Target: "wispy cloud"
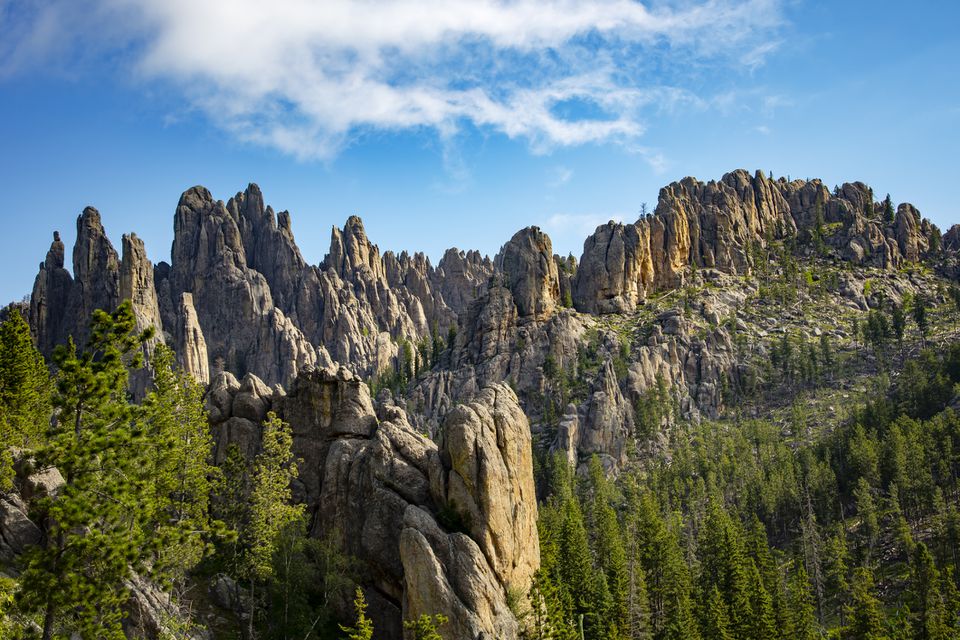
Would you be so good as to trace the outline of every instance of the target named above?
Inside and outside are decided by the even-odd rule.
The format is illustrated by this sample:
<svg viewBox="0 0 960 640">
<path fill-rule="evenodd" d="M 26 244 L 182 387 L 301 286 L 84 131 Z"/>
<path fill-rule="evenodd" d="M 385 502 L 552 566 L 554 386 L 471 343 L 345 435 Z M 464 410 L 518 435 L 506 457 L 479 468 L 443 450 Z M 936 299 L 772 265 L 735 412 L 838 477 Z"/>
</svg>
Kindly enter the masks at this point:
<svg viewBox="0 0 960 640">
<path fill-rule="evenodd" d="M 621 222 L 627 217 L 620 213 L 584 213 L 580 214 L 566 213 L 557 213 L 552 215 L 541 225 L 551 237 L 574 237 L 582 240 L 595 231 L 597 227 L 610 221 Z"/>
<path fill-rule="evenodd" d="M 574 171 L 567 167 L 561 165 L 553 168 L 550 172 L 550 176 L 547 182 L 547 186 L 551 188 L 558 188 L 569 182 L 574 175 Z"/>
<path fill-rule="evenodd" d="M 532 152 L 543 153 L 557 147 L 596 142 L 632 144 L 645 132 L 645 114 L 700 100 L 667 77 L 651 82 L 637 61 L 656 69 L 691 61 L 752 69 L 776 48 L 776 32 L 781 22 L 780 0 L 697 0 L 648 6 L 630 0 L 273 0 L 8 0 L 0 3 L 0 25 L 6 37 L 0 47 L 0 74 L 27 69 L 53 56 L 95 51 L 109 59 L 130 59 L 130 69 L 145 81 L 165 81 L 216 124 L 242 140 L 265 145 L 302 158 L 329 158 L 365 132 L 428 129 L 447 139 L 467 125 L 527 141 Z"/>
</svg>

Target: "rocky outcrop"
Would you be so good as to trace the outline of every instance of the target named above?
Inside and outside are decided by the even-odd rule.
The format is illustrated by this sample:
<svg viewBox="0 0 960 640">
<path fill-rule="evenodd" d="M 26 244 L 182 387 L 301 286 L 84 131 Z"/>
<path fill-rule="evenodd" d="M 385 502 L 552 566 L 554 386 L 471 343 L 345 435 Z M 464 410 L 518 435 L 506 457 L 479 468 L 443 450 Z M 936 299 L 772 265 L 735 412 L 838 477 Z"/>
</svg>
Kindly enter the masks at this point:
<svg viewBox="0 0 960 640">
<path fill-rule="evenodd" d="M 444 302 L 458 317 L 466 312 L 471 302 L 481 296 L 485 291 L 490 277 L 494 270 L 493 264 L 489 258 L 483 257 L 476 251 L 462 251 L 451 247 L 445 252 L 431 278 L 434 291 L 441 296 Z"/>
<path fill-rule="evenodd" d="M 40 263 L 40 270 L 35 280 L 30 301 L 29 320 L 39 350 L 48 356 L 64 334 L 63 324 L 66 308 L 73 282 L 72 276 L 64 267 L 65 249 L 58 232 L 54 232 L 53 241 L 44 262 Z"/>
<path fill-rule="evenodd" d="M 253 183 L 225 203 L 214 199 L 207 189 L 197 186 L 183 193 L 176 208 L 171 263 L 149 264 L 143 243 L 133 234 L 123 236 L 123 260 L 119 260 L 103 229 L 98 211 L 88 207 L 78 220 L 78 240 L 74 249 L 73 276 L 64 267 L 64 247 L 57 234 L 37 277 L 31 302 L 30 322 L 41 350 L 47 356 L 70 335 L 82 344 L 93 309 L 112 309 L 123 299 L 132 299 L 139 329 L 155 326 L 156 339 L 173 343 L 180 363 L 203 381 L 212 370 L 228 370 L 241 376 L 252 371 L 269 383 L 290 384 L 303 370 L 342 361 L 367 376 L 393 367 L 403 341 L 415 342 L 443 335 L 457 323 L 458 317 L 484 289 L 493 271 L 492 261 L 474 252 L 448 251 L 437 270 L 422 253 L 382 253 L 367 237 L 360 218 L 351 217 L 342 229 L 333 228 L 329 254 L 321 265 L 307 265 L 295 243 L 290 213 L 265 206 L 261 190 Z"/>
<path fill-rule="evenodd" d="M 316 535 L 334 536 L 365 565 L 363 581 L 376 627 L 384 638 L 401 638 L 400 620 L 440 612 L 451 620 L 440 630 L 444 638 L 518 638 L 519 624 L 507 605 L 507 591 L 526 592 L 539 561 L 530 430 L 515 394 L 503 384 L 485 388 L 449 416 L 436 443 L 411 426 L 404 411 L 388 403 L 376 415 L 366 384 L 342 367 L 301 373 L 288 392 L 272 391 L 251 375 L 239 383 L 227 373 L 215 377 L 206 399 L 216 434 L 218 457 L 232 443 L 250 456 L 255 454 L 260 428 L 256 420 L 271 409 L 292 425 L 295 454 L 302 460 L 297 493 L 315 515 L 311 531 Z"/>
<path fill-rule="evenodd" d="M 689 277 L 691 268 L 715 269 L 728 274 L 751 273 L 756 249 L 776 241 L 796 241 L 806 252 L 827 251 L 856 264 L 892 269 L 925 258 L 929 250 L 931 229 L 911 204 L 901 204 L 894 225 L 886 224 L 869 188 L 861 182 L 843 184 L 832 193 L 818 180 L 774 180 L 759 172 L 752 176 L 741 169 L 725 175 L 721 180 L 704 183 L 690 177 L 662 188 L 655 213 L 626 226 L 612 223 L 599 227 L 586 241 L 574 285 L 574 304 L 578 310 L 589 313 L 616 313 L 633 310 L 648 294 L 678 287 Z"/>
<path fill-rule="evenodd" d="M 654 274 L 651 254 L 649 229 L 641 225 L 623 224 L 611 222 L 597 228 L 596 232 L 585 241 L 583 255 L 572 283 L 572 300 L 576 309 L 589 313 L 619 313 L 633 310 L 639 300 L 643 299 L 652 288 Z"/>
<path fill-rule="evenodd" d="M 521 317 L 534 316 L 545 316 L 552 312 L 560 299 L 560 286 L 557 265 L 554 260 L 550 238 L 536 227 L 527 227 L 514 235 L 509 242 L 505 244 L 495 259 L 495 266 L 501 274 L 508 289 L 512 292 L 518 313 Z"/>
<path fill-rule="evenodd" d="M 210 374 L 208 354 L 206 344 L 196 311 L 194 307 L 192 293 L 181 293 L 179 311 L 176 315 L 176 352 L 179 364 L 186 372 L 205 386 L 210 380 Z"/>
<path fill-rule="evenodd" d="M 134 234 L 122 235 L 122 257 L 119 272 L 119 282 L 118 301 L 127 300 L 131 301 L 137 332 L 152 330 L 154 334 L 144 343 L 143 351 L 148 363 L 157 345 L 162 343 L 163 338 L 159 304 L 155 288 L 153 267 L 147 257 L 143 242 Z M 143 368 L 131 373 L 130 387 L 135 397 L 144 398 L 151 383 L 151 371 L 147 368 Z"/>
</svg>

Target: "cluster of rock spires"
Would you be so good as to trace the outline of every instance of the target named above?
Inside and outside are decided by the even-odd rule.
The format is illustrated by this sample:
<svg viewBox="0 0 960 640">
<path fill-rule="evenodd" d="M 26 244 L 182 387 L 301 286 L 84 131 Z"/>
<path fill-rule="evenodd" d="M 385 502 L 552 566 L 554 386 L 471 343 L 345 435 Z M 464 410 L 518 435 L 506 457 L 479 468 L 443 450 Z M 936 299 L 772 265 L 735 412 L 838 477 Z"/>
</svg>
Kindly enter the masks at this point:
<svg viewBox="0 0 960 640">
<path fill-rule="evenodd" d="M 329 252 L 321 265 L 307 265 L 295 243 L 289 213 L 266 206 L 256 184 L 225 202 L 214 200 L 207 189 L 197 186 L 182 194 L 176 210 L 171 263 L 149 264 L 142 241 L 133 233 L 122 236 L 122 258 L 107 238 L 98 211 L 88 206 L 78 218 L 72 275 L 64 268 L 65 249 L 57 233 L 37 276 L 31 298 L 30 318 L 40 350 L 47 355 L 70 335 L 82 343 L 90 313 L 97 308 L 112 308 L 125 298 L 132 299 L 140 325 L 159 328 L 157 339 L 173 343 L 183 365 L 205 383 L 214 371 L 253 372 L 269 384 L 291 384 L 300 371 L 339 362 L 366 376 L 388 367 L 396 356 L 401 337 L 414 342 L 464 322 L 473 302 L 482 297 L 495 271 L 512 294 L 518 318 L 548 318 L 568 294 L 576 310 L 590 314 L 631 311 L 651 294 L 679 286 L 692 266 L 729 273 L 747 273 L 753 267 L 753 245 L 791 238 L 808 243 L 819 226 L 822 240 L 852 262 L 891 269 L 928 256 L 936 229 L 909 204 L 900 205 L 893 222 L 885 222 L 869 188 L 861 183 L 845 184 L 832 193 L 818 180 L 775 180 L 738 170 L 706 184 L 689 177 L 662 189 L 656 211 L 632 224 L 607 223 L 586 239 L 579 263 L 554 256 L 549 238 L 534 226 L 518 232 L 492 261 L 473 251 L 448 250 L 435 268 L 423 254 L 381 252 L 368 239 L 359 218 L 349 217 L 343 229 L 333 228 Z M 939 251 L 960 247 L 960 229 L 945 233 Z"/>
<path fill-rule="evenodd" d="M 402 409 L 388 402 L 375 411 L 367 385 L 342 367 L 303 372 L 287 393 L 279 386 L 272 391 L 252 373 L 238 381 L 231 373 L 220 373 L 214 378 L 206 399 L 217 444 L 216 457 L 221 462 L 232 444 L 251 457 L 259 444 L 259 425 L 271 410 L 293 427 L 295 455 L 302 460 L 295 494 L 313 513 L 312 533 L 322 536 L 336 536 L 349 553 L 363 561 L 367 596 L 378 637 L 397 638 L 402 634 L 401 620 L 440 613 L 450 618 L 444 634 L 451 638 L 515 639 L 519 625 L 508 605 L 508 592 L 526 593 L 539 562 L 536 522 L 537 514 L 529 425 L 514 393 L 505 385 L 490 385 L 448 414 L 434 441 L 412 427 Z"/>
<path fill-rule="evenodd" d="M 423 254 L 381 254 L 367 239 L 360 218 L 351 217 L 342 230 L 334 228 L 329 253 L 321 266 L 307 265 L 293 239 L 289 214 L 264 207 L 259 187 L 252 185 L 224 204 L 200 186 L 184 192 L 177 207 L 171 263 L 149 264 L 142 241 L 133 234 L 123 236 L 121 259 L 106 236 L 97 210 L 88 206 L 77 220 L 77 239 L 73 252 L 73 277 L 64 267 L 64 247 L 57 234 L 38 275 L 31 298 L 30 318 L 40 350 L 46 355 L 71 335 L 82 345 L 92 310 L 114 308 L 124 299 L 131 299 L 141 328 L 152 326 L 159 330 L 156 339 L 172 343 L 182 363 L 198 380 L 209 382 L 211 371 L 254 372 L 268 383 L 291 384 L 300 371 L 341 362 L 366 375 L 385 368 L 396 356 L 400 337 L 416 340 L 447 329 L 484 286 L 494 267 L 476 252 L 448 251 L 435 269 Z"/>
<path fill-rule="evenodd" d="M 596 454 L 611 469 L 624 462 L 637 401 L 660 380 L 675 390 L 683 414 L 715 416 L 722 407 L 721 379 L 736 379 L 742 373 L 730 333 L 716 320 L 744 303 L 744 288 L 721 288 L 700 302 L 698 312 L 715 328 L 698 333 L 680 310 L 661 312 L 620 371 L 613 363 L 622 343 L 600 323 L 602 314 L 633 313 L 651 296 L 676 289 L 692 276 L 719 282 L 754 270 L 761 248 L 776 240 L 803 252 L 817 245 L 848 262 L 892 271 L 906 263 L 931 259 L 948 275 L 959 276 L 960 225 L 942 235 L 909 204 L 900 205 L 891 221 L 863 183 L 845 184 L 831 192 L 818 180 L 784 180 L 736 171 L 708 184 L 689 178 L 662 188 L 655 212 L 631 224 L 608 222 L 586 239 L 580 260 L 555 256 L 549 237 L 536 227 L 521 229 L 490 260 L 473 251 L 448 250 L 435 268 L 423 254 L 379 252 L 355 216 L 332 232 L 329 252 L 320 265 L 308 265 L 295 244 L 289 212 L 273 213 L 254 184 L 224 203 L 199 186 L 184 192 L 177 207 L 171 262 L 149 263 L 141 239 L 124 234 L 120 258 L 105 234 L 98 211 L 87 207 L 78 219 L 72 276 L 65 268 L 65 248 L 57 234 L 35 281 L 29 317 L 39 349 L 47 356 L 70 335 L 82 343 L 91 311 L 132 300 L 139 327 L 159 329 L 149 351 L 160 339 L 172 345 L 184 369 L 209 386 L 207 403 L 220 461 L 231 443 L 254 456 L 262 419 L 271 409 L 293 426 L 296 453 L 303 461 L 297 496 L 313 510 L 315 535 L 336 535 L 366 566 L 364 581 L 382 637 L 400 637 L 400 619 L 441 612 L 451 619 L 448 638 L 516 638 L 518 622 L 507 605 L 509 592 L 525 592 L 538 560 L 530 436 L 579 463 Z M 394 367 L 405 341 L 416 343 L 445 335 L 456 327 L 455 341 L 396 398 L 386 391 L 373 402 L 365 380 Z M 571 401 L 550 430 L 541 403 L 551 370 L 576 371 L 588 339 L 599 363 L 582 396 Z M 850 304 L 867 306 L 862 287 L 848 285 Z M 134 381 L 134 392 L 144 393 L 150 382 L 147 374 Z"/>
</svg>

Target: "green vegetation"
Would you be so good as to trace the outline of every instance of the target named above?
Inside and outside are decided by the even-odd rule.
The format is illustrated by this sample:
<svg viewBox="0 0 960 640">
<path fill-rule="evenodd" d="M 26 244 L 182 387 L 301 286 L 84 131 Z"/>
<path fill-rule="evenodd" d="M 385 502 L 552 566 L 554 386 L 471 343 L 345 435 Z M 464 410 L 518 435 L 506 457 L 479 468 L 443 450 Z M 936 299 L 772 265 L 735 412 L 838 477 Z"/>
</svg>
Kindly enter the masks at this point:
<svg viewBox="0 0 960 640">
<path fill-rule="evenodd" d="M 438 633 L 438 628 L 447 623 L 448 619 L 441 614 L 430 616 L 422 613 L 417 620 L 404 621 L 404 630 L 412 631 L 414 640 L 443 640 L 442 636 Z"/>
<path fill-rule="evenodd" d="M 796 409 L 794 436 L 785 438 L 779 425 L 760 419 L 670 425 L 668 450 L 642 459 L 611 482 L 593 459 L 585 476 L 575 476 L 560 456 L 543 462 L 540 484 L 546 489 L 540 519 L 542 565 L 532 590 L 532 638 L 578 637 L 581 619 L 585 639 L 647 638 L 954 638 L 960 634 L 960 614 L 955 569 L 960 541 L 959 485 L 960 417 L 947 407 L 960 384 L 960 345 L 952 345 L 939 355 L 929 349 L 905 363 L 896 383 L 875 394 L 832 430 L 807 431 L 802 410 Z M 645 425 L 670 420 L 657 412 L 653 396 L 638 408 L 638 437 L 654 435 Z"/>
<path fill-rule="evenodd" d="M 345 640 L 371 640 L 374 630 L 372 622 L 366 616 L 367 604 L 362 590 L 358 587 L 355 592 L 354 607 L 356 614 L 356 619 L 355 626 L 351 627 L 340 625 L 340 629 L 347 634 Z"/>
</svg>

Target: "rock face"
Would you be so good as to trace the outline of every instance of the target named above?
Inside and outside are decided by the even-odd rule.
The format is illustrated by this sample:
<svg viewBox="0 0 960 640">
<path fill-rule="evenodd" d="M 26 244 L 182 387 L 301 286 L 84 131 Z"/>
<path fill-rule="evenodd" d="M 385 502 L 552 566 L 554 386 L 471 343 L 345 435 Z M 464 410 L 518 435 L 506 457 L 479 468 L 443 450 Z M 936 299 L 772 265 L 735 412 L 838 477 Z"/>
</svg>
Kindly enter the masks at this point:
<svg viewBox="0 0 960 640">
<path fill-rule="evenodd" d="M 713 269 L 732 274 L 749 273 L 753 266 L 755 247 L 791 238 L 812 251 L 820 243 L 853 263 L 890 269 L 925 258 L 929 250 L 931 229 L 928 222 L 925 228 L 916 209 L 908 204 L 901 205 L 894 225 L 886 225 L 874 203 L 872 191 L 862 183 L 843 184 L 832 193 L 818 180 L 773 180 L 758 172 L 753 177 L 741 169 L 725 175 L 721 180 L 704 183 L 690 177 L 662 188 L 655 213 L 629 225 L 609 223 L 600 227 L 586 241 L 574 285 L 574 304 L 578 310 L 589 313 L 616 313 L 633 310 L 648 294 L 681 286 L 691 267 Z"/>
<path fill-rule="evenodd" d="M 633 310 L 638 300 L 642 299 L 652 289 L 654 273 L 648 232 L 641 238 L 641 226 L 611 222 L 600 227 L 585 241 L 583 254 L 572 285 L 573 303 L 578 310 L 590 313 L 619 313 Z"/>
<path fill-rule="evenodd" d="M 550 239 L 536 227 L 528 227 L 516 233 L 495 258 L 495 264 L 513 295 L 517 310 L 521 317 L 532 316 L 544 316 L 552 312 L 560 298 L 560 286 L 557 265 L 554 260 Z"/>
<path fill-rule="evenodd" d="M 82 343 L 90 313 L 131 299 L 139 328 L 156 327 L 156 338 L 174 346 L 180 366 L 208 386 L 206 405 L 215 438 L 218 464 L 233 444 L 248 458 L 257 454 L 264 417 L 272 410 L 293 427 L 295 454 L 303 461 L 293 495 L 309 507 L 312 534 L 337 538 L 364 566 L 362 580 L 380 638 L 401 638 L 401 620 L 425 613 L 446 614 L 445 639 L 515 639 L 520 632 L 507 593 L 525 593 L 539 560 L 531 447 L 556 451 L 581 470 L 593 455 L 613 472 L 624 462 L 636 430 L 658 432 L 639 408 L 652 397 L 688 418 L 717 417 L 728 391 L 747 385 L 755 373 L 738 347 L 738 332 L 783 332 L 780 326 L 747 326 L 741 319 L 758 301 L 759 284 L 741 276 L 769 266 L 770 249 L 826 257 L 885 270 L 869 292 L 851 273 L 840 273 L 830 295 L 844 308 L 865 309 L 917 289 L 900 265 L 927 259 L 944 273 L 960 277 L 960 226 L 943 235 L 907 203 L 888 221 L 865 184 L 847 183 L 830 192 L 819 180 L 791 181 L 736 171 L 708 183 L 688 178 L 662 188 L 655 212 L 631 224 L 607 223 L 585 240 L 582 258 L 554 256 L 550 238 L 535 226 L 517 231 L 492 261 L 474 251 L 448 250 L 435 268 L 422 253 L 379 251 L 356 216 L 331 230 L 329 251 L 320 265 L 307 264 L 295 242 L 290 214 L 267 206 L 256 184 L 223 203 L 201 186 L 185 191 L 176 208 L 171 262 L 152 265 L 135 234 L 123 235 L 121 258 L 109 242 L 97 211 L 88 207 L 78 219 L 72 274 L 64 267 L 65 248 L 57 233 L 41 266 L 30 303 L 30 325 L 45 356 L 71 335 Z M 21 504 L 0 500 L 0 556 L 13 554 L 34 535 Z M 132 585 L 143 629 L 159 606 L 148 585 Z M 366 379 L 395 371 L 400 382 L 372 399 Z M 681 300 L 682 284 L 701 288 L 697 301 Z M 414 346 L 413 371 L 398 371 L 408 349 Z M 134 379 L 134 393 L 145 393 L 148 379 Z"/>
<path fill-rule="evenodd" d="M 82 345 L 93 309 L 113 309 L 124 299 L 132 299 L 139 328 L 156 327 L 156 339 L 174 344 L 180 363 L 201 380 L 208 380 L 210 371 L 227 370 L 241 376 L 251 371 L 270 384 L 289 384 L 304 370 L 340 361 L 367 375 L 393 366 L 401 339 L 417 342 L 456 325 L 458 316 L 484 288 L 494 268 L 491 261 L 474 252 L 448 251 L 436 270 L 423 254 L 383 254 L 369 241 L 359 218 L 351 217 L 342 229 L 333 228 L 329 254 L 320 266 L 307 265 L 295 243 L 290 213 L 265 206 L 258 186 L 251 185 L 225 203 L 214 199 L 207 189 L 197 186 L 182 194 L 175 213 L 171 263 L 149 264 L 143 243 L 133 234 L 123 236 L 123 260 L 119 259 L 104 230 L 97 210 L 87 207 L 78 220 L 78 238 L 73 254 L 73 276 L 64 267 L 64 247 L 57 234 L 37 277 L 31 301 L 30 321 L 40 349 L 47 356 L 71 335 Z"/>
<path fill-rule="evenodd" d="M 339 362 L 366 377 L 395 367 L 403 341 L 415 344 L 481 318 L 472 312 L 474 302 L 486 296 L 493 278 L 510 292 L 518 323 L 545 322 L 564 304 L 590 314 L 633 312 L 650 294 L 674 288 L 688 279 L 692 267 L 733 274 L 748 273 L 754 266 L 756 248 L 777 241 L 794 241 L 811 251 L 820 247 L 854 263 L 893 269 L 903 263 L 928 258 L 936 230 L 909 204 L 901 205 L 893 223 L 884 222 L 868 187 L 860 183 L 845 184 L 831 192 L 819 181 L 790 181 L 736 171 L 706 184 L 690 177 L 662 188 L 656 212 L 631 224 L 607 223 L 586 240 L 580 261 L 553 256 L 549 238 L 536 227 L 523 228 L 506 243 L 494 262 L 475 253 L 449 249 L 435 269 L 423 254 L 382 252 L 367 238 L 361 219 L 351 216 L 342 228 L 332 228 L 329 253 L 320 265 L 307 265 L 295 241 L 290 213 L 266 206 L 260 189 L 253 184 L 224 203 L 199 186 L 184 192 L 176 209 L 171 263 L 149 264 L 142 242 L 132 234 L 124 236 L 122 261 L 107 238 L 97 211 L 88 207 L 78 219 L 72 276 L 64 267 L 64 246 L 57 235 L 35 281 L 29 318 L 41 351 L 47 356 L 71 335 L 82 344 L 93 309 L 112 308 L 125 298 L 132 299 L 139 326 L 155 325 L 158 337 L 175 345 L 180 362 L 203 381 L 214 371 L 227 370 L 241 377 L 250 371 L 268 383 L 289 385 L 302 371 Z M 948 251 L 960 242 L 948 231 L 941 244 Z M 490 349 L 490 332 L 483 332 L 487 345 L 469 344 L 470 348 Z"/>
<path fill-rule="evenodd" d="M 526 592 L 539 561 L 530 428 L 514 393 L 504 385 L 490 385 L 451 413 L 442 426 L 439 442 L 433 442 L 411 427 L 402 409 L 386 404 L 377 417 L 366 384 L 342 368 L 316 370 L 300 375 L 287 393 L 272 392 L 252 375 L 239 384 L 230 374 L 219 374 L 206 397 L 216 434 L 218 458 L 231 443 L 254 456 L 259 438 L 259 418 L 272 409 L 293 426 L 295 454 L 302 459 L 299 492 L 314 514 L 313 534 L 338 536 L 348 551 L 365 562 L 364 582 L 377 630 L 386 638 L 401 638 L 400 620 L 441 612 L 451 620 L 442 630 L 444 638 L 517 638 L 520 626 L 507 605 L 507 590 Z"/>
</svg>

